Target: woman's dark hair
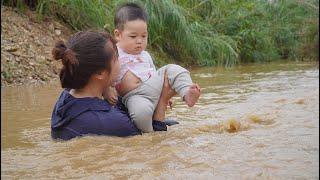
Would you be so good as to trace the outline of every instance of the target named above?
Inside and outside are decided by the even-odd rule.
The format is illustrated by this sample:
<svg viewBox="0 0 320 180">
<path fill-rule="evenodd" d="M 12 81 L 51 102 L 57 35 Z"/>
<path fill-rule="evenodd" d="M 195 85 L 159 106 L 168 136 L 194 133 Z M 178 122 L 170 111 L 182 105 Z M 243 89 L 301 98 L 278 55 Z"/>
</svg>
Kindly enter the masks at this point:
<svg viewBox="0 0 320 180">
<path fill-rule="evenodd" d="M 147 14 L 143 8 L 142 8 L 138 5 L 134 3 L 126 3 L 124 4 L 123 4 L 116 9 L 115 17 L 114 20 L 115 28 L 122 30 L 123 30 L 124 24 L 128 21 L 133 21 L 139 19 L 144 21 L 147 22 Z"/>
<path fill-rule="evenodd" d="M 60 72 L 60 80 L 62 88 L 75 89 L 83 88 L 88 82 L 90 77 L 94 74 L 96 74 L 104 70 L 111 71 L 111 61 L 117 54 L 117 49 L 115 45 L 115 41 L 113 39 L 108 33 L 83 31 L 74 34 L 65 45 L 63 41 L 58 41 L 52 51 L 53 58 L 56 60 L 62 60 L 63 66 Z"/>
</svg>

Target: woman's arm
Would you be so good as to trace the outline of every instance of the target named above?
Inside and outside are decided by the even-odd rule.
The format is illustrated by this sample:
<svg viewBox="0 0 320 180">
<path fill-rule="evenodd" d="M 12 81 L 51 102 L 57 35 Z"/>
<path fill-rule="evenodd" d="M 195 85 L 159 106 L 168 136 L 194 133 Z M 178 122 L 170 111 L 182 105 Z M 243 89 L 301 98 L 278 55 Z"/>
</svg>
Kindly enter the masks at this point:
<svg viewBox="0 0 320 180">
<path fill-rule="evenodd" d="M 172 90 L 169 84 L 168 79 L 166 74 L 165 74 L 163 87 L 162 90 L 160 98 L 158 104 L 156 108 L 153 116 L 153 120 L 157 121 L 161 121 L 163 122 L 165 118 L 165 112 L 168 102 L 173 96 L 177 94 L 174 90 Z"/>
</svg>

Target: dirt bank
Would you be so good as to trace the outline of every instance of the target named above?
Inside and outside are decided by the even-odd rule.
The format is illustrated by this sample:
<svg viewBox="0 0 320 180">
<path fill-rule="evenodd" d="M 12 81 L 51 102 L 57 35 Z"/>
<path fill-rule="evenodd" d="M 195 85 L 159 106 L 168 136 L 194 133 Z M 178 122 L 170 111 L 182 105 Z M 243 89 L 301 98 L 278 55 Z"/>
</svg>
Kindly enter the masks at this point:
<svg viewBox="0 0 320 180">
<path fill-rule="evenodd" d="M 73 32 L 64 25 L 53 19 L 46 19 L 43 21 L 39 21 L 35 13 L 27 10 L 23 15 L 16 10 L 8 7 L 1 7 L 1 8 L 1 86 L 16 85 L 30 83 L 40 83 L 57 79 L 60 66 L 60 62 L 54 61 L 51 56 L 51 50 L 55 42 L 60 39 L 65 40 Z"/>
</svg>

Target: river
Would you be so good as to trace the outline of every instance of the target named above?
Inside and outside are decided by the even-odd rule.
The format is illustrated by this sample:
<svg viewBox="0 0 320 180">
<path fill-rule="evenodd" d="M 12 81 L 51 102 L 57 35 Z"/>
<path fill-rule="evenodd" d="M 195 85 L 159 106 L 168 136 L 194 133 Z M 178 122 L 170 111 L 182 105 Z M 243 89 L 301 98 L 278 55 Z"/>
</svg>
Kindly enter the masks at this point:
<svg viewBox="0 0 320 180">
<path fill-rule="evenodd" d="M 190 70 L 194 81 L 202 87 L 202 94 L 197 104 L 190 109 L 177 97 L 173 98 L 175 108 L 167 110 L 167 117 L 178 120 L 181 124 L 169 127 L 168 132 L 157 132 L 126 138 L 96 136 L 77 138 L 67 142 L 53 141 L 50 136 L 50 118 L 53 106 L 61 90 L 58 82 L 42 85 L 7 87 L 1 87 L 1 179 L 61 179 L 65 178 L 80 179 L 319 179 L 319 62 L 291 62 L 262 63 L 243 65 L 231 68 L 194 68 Z"/>
</svg>

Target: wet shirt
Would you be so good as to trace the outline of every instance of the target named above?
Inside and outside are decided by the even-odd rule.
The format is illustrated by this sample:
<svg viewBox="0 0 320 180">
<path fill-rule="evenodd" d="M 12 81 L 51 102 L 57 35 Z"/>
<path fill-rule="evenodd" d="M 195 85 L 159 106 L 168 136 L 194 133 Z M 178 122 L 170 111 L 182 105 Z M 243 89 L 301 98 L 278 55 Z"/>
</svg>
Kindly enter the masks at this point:
<svg viewBox="0 0 320 180">
<path fill-rule="evenodd" d="M 120 83 L 121 79 L 123 78 L 127 71 L 130 71 L 136 76 L 143 82 L 149 79 L 154 72 L 156 72 L 156 68 L 155 67 L 152 59 L 150 55 L 147 51 L 143 51 L 139 54 L 135 55 L 129 54 L 125 52 L 118 46 L 117 45 L 118 48 L 119 58 L 118 58 L 120 62 L 120 72 L 116 83 Z"/>
<path fill-rule="evenodd" d="M 78 136 L 89 135 L 89 134 L 96 135 L 100 135 L 121 136 L 119 137 L 137 135 L 142 133 L 138 130 L 129 117 L 127 110 L 121 102 L 122 101 L 118 101 L 117 105 L 113 107 L 107 102 L 98 98 L 86 97 L 88 98 L 76 98 L 71 95 L 68 90 L 64 90 L 61 94 L 58 100 L 55 105 L 52 115 L 51 122 L 51 134 L 52 138 L 56 139 L 60 139 L 67 140 Z"/>
</svg>

